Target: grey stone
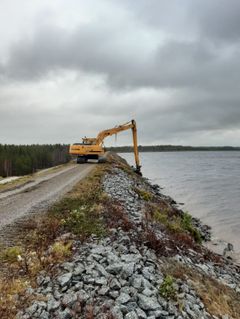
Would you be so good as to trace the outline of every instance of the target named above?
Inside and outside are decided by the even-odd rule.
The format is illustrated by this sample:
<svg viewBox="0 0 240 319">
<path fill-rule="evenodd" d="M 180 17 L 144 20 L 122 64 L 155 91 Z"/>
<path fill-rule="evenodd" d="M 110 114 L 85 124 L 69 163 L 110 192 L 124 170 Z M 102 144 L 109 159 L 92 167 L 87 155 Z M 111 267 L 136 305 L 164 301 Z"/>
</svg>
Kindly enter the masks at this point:
<svg viewBox="0 0 240 319">
<path fill-rule="evenodd" d="M 115 278 L 113 278 L 113 279 L 110 283 L 110 288 L 114 290 L 118 290 L 121 289 L 121 285 L 119 281 Z"/>
<path fill-rule="evenodd" d="M 144 277 L 148 280 L 152 280 L 153 277 L 155 280 L 155 276 L 154 276 L 150 273 L 149 268 L 143 268 L 142 273 Z"/>
<path fill-rule="evenodd" d="M 158 310 L 154 311 L 150 311 L 148 314 L 155 317 L 155 318 L 159 318 L 161 319 L 165 318 L 169 318 L 168 315 L 169 317 L 169 313 L 166 311 L 161 310 Z"/>
<path fill-rule="evenodd" d="M 181 287 L 181 289 L 183 292 L 188 293 L 189 291 L 189 287 L 185 284 L 184 283 Z"/>
<path fill-rule="evenodd" d="M 169 314 L 173 315 L 177 315 L 178 312 L 176 307 L 170 303 L 168 303 L 168 310 Z"/>
<path fill-rule="evenodd" d="M 147 315 L 146 314 L 142 309 L 138 308 L 136 308 L 136 312 L 138 316 L 139 319 L 147 319 Z"/>
<path fill-rule="evenodd" d="M 120 263 L 116 263 L 109 265 L 106 269 L 106 271 L 112 274 L 117 275 L 122 269 L 123 265 Z"/>
<path fill-rule="evenodd" d="M 45 294 L 46 295 L 52 292 L 53 288 L 52 290 L 52 287 L 45 287 L 47 288 L 42 290 L 42 294 Z"/>
<path fill-rule="evenodd" d="M 58 277 L 57 280 L 60 286 L 63 287 L 69 284 L 72 277 L 72 273 L 67 273 L 65 274 L 64 274 Z"/>
<path fill-rule="evenodd" d="M 77 294 L 77 297 L 80 301 L 85 302 L 90 298 L 89 294 L 84 291 L 85 290 L 81 290 L 75 294 Z"/>
<path fill-rule="evenodd" d="M 47 306 L 46 302 L 42 301 L 35 301 L 35 302 L 37 305 L 38 309 L 43 310 L 41 309 L 46 309 L 47 307 Z"/>
<path fill-rule="evenodd" d="M 91 255 L 94 254 L 100 255 L 104 255 L 106 252 L 106 248 L 104 246 L 100 245 L 98 245 L 98 246 L 92 249 L 91 251 Z"/>
<path fill-rule="evenodd" d="M 73 292 L 68 292 L 70 293 L 64 294 L 64 296 L 62 300 L 63 305 L 66 307 L 67 307 L 71 308 L 73 305 L 77 300 L 77 294 Z"/>
<path fill-rule="evenodd" d="M 150 288 L 145 288 L 142 292 L 142 294 L 149 297 L 153 295 L 154 293 L 154 291 L 149 289 Z"/>
<path fill-rule="evenodd" d="M 36 279 L 38 286 L 39 284 L 39 286 L 43 284 L 44 280 L 45 279 L 43 275 L 39 275 L 37 278 L 37 281 Z"/>
<path fill-rule="evenodd" d="M 120 243 L 127 245 L 130 244 L 130 238 L 127 236 L 123 236 L 120 241 Z"/>
<path fill-rule="evenodd" d="M 111 311 L 112 315 L 113 315 L 114 319 L 123 319 L 123 315 L 121 311 L 119 306 L 115 306 Z"/>
<path fill-rule="evenodd" d="M 61 267 L 62 268 L 65 270 L 69 271 L 67 272 L 72 272 L 74 268 L 74 263 L 70 262 L 66 262 L 62 264 Z"/>
<path fill-rule="evenodd" d="M 154 297 L 148 297 L 142 294 L 139 294 L 138 297 L 139 298 L 138 302 L 139 306 L 141 309 L 149 311 L 150 310 L 156 310 L 161 308 L 156 298 Z"/>
<path fill-rule="evenodd" d="M 116 255 L 111 252 L 110 251 L 107 255 L 107 259 L 109 264 L 115 264 L 120 262 L 120 261 L 117 255 Z"/>
<path fill-rule="evenodd" d="M 80 264 L 81 265 L 79 265 L 74 269 L 73 274 L 75 276 L 81 275 L 85 270 L 85 267 L 84 266 Z"/>
<path fill-rule="evenodd" d="M 129 295 L 129 294 L 122 292 L 121 293 L 117 299 L 116 298 L 116 302 L 121 304 L 125 304 L 132 299 L 131 298 Z"/>
<path fill-rule="evenodd" d="M 95 280 L 95 284 L 98 285 L 107 285 L 107 281 L 105 277 L 101 277 L 96 279 Z"/>
<path fill-rule="evenodd" d="M 189 318 L 196 318 L 197 319 L 194 312 L 191 310 L 188 304 L 186 304 L 185 309 L 186 313 L 191 317 Z"/>
<path fill-rule="evenodd" d="M 141 258 L 141 255 L 137 254 L 125 254 L 121 256 L 121 260 L 125 262 L 126 263 L 135 262 Z"/>
<path fill-rule="evenodd" d="M 190 303 L 195 304 L 196 302 L 196 300 L 193 296 L 189 294 L 185 294 L 186 301 L 187 299 Z"/>
<path fill-rule="evenodd" d="M 132 312 L 127 313 L 124 318 L 127 319 L 138 319 L 138 316 L 135 311 L 130 311 Z"/>
<path fill-rule="evenodd" d="M 72 318 L 72 314 L 70 310 L 70 309 L 67 308 L 63 311 L 58 311 L 57 314 L 57 318 L 60 319 L 70 319 Z"/>
<path fill-rule="evenodd" d="M 132 302 L 128 302 L 128 303 L 124 305 L 127 307 L 127 312 L 135 311 L 138 307 L 138 306 L 137 302 L 133 301 L 130 301 Z"/>
<path fill-rule="evenodd" d="M 142 276 L 136 275 L 135 274 L 132 278 L 131 282 L 133 287 L 137 289 L 140 289 L 143 281 L 142 280 Z"/>
<path fill-rule="evenodd" d="M 103 295 L 103 296 L 107 294 L 109 291 L 109 287 L 105 286 L 101 288 L 98 292 L 99 295 Z"/>
<path fill-rule="evenodd" d="M 53 298 L 52 298 L 48 300 L 47 305 L 47 310 L 49 311 L 53 311 L 57 309 L 60 305 L 60 302 L 56 300 Z"/>
<path fill-rule="evenodd" d="M 122 272 L 122 277 L 125 279 L 131 276 L 132 276 L 133 272 L 134 272 L 134 268 L 135 264 L 134 262 L 129 262 L 131 263 L 125 264 L 123 265 Z"/>
<path fill-rule="evenodd" d="M 57 290 L 56 289 L 53 293 L 54 298 L 58 300 L 62 297 L 62 294 Z"/>
<path fill-rule="evenodd" d="M 109 294 L 113 299 L 116 299 L 119 295 L 119 291 L 115 290 L 114 291 L 110 291 Z"/>
<path fill-rule="evenodd" d="M 99 273 L 101 275 L 105 277 L 109 277 L 109 275 L 105 269 L 102 265 L 97 263 L 96 265 L 95 263 L 95 267 Z"/>
<path fill-rule="evenodd" d="M 131 293 L 131 289 L 130 288 L 132 287 L 127 286 L 123 286 L 125 287 L 122 287 L 120 291 L 122 292 L 120 293 L 124 293 L 129 294 Z"/>
<path fill-rule="evenodd" d="M 209 269 L 207 265 L 203 264 L 197 264 L 196 266 L 202 270 L 206 273 L 208 273 Z"/>
<path fill-rule="evenodd" d="M 122 287 L 128 284 L 128 281 L 124 279 L 120 278 L 119 279 L 119 283 L 120 283 Z"/>
<path fill-rule="evenodd" d="M 42 313 L 41 313 L 39 318 L 42 319 L 49 319 L 50 317 L 49 313 L 47 311 L 43 310 Z"/>
<path fill-rule="evenodd" d="M 24 311 L 28 314 L 31 315 L 32 315 L 37 311 L 38 307 L 38 306 L 37 302 L 35 302 Z"/>
<path fill-rule="evenodd" d="M 144 289 L 147 288 L 151 289 L 152 287 L 152 285 L 148 280 L 143 277 L 142 278 L 142 285 Z"/>
<path fill-rule="evenodd" d="M 84 284 L 94 284 L 95 280 L 91 275 L 85 275 L 84 277 L 83 275 L 83 280 Z"/>
</svg>

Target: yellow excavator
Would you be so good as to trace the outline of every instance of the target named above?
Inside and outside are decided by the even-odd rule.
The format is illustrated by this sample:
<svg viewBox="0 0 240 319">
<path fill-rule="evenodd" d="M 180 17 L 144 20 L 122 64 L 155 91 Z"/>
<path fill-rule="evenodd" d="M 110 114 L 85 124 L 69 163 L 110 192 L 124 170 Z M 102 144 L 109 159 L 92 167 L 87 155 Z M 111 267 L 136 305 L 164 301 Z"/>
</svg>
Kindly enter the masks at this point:
<svg viewBox="0 0 240 319">
<path fill-rule="evenodd" d="M 82 143 L 75 143 L 70 146 L 69 153 L 74 156 L 77 156 L 77 163 L 86 163 L 90 159 L 97 159 L 99 163 L 104 161 L 104 157 L 105 151 L 103 144 L 105 138 L 112 135 L 117 134 L 122 131 L 130 129 L 132 130 L 133 141 L 135 161 L 136 166 L 135 169 L 136 173 L 141 174 L 141 168 L 139 158 L 138 148 L 137 141 L 137 129 L 135 120 L 126 123 L 115 127 L 110 129 L 104 130 L 99 133 L 96 138 L 88 138 L 86 137 L 82 138 Z"/>
</svg>

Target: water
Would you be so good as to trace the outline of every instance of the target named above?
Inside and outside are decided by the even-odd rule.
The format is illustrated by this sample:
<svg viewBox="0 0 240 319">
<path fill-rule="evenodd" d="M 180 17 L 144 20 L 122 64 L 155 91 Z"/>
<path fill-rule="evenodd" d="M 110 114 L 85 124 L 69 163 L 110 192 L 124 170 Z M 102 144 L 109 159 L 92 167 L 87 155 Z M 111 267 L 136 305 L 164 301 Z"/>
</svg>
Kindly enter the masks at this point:
<svg viewBox="0 0 240 319">
<path fill-rule="evenodd" d="M 184 210 L 199 218 L 212 227 L 213 235 L 218 238 L 233 243 L 236 251 L 240 253 L 240 152 L 232 152 L 177 152 L 143 153 L 140 154 L 143 175 L 148 178 L 154 183 L 163 187 L 162 193 L 170 196 L 179 203 L 185 203 L 180 207 Z M 126 159 L 132 165 L 134 165 L 134 159 L 133 154 L 129 153 L 119 154 Z"/>
</svg>

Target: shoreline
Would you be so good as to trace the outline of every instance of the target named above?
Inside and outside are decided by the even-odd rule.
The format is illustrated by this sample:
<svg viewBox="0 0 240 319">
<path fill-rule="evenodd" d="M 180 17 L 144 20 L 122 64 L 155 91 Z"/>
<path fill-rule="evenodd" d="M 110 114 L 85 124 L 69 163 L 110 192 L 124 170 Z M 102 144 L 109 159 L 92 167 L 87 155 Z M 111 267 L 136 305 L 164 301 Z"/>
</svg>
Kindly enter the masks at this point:
<svg viewBox="0 0 240 319">
<path fill-rule="evenodd" d="M 206 248 L 210 249 L 213 252 L 217 254 L 230 260 L 238 265 L 240 265 L 240 252 L 236 252 L 232 243 L 216 236 L 213 236 L 212 231 L 214 227 L 211 226 L 206 223 L 203 222 L 201 218 L 196 217 L 191 214 L 191 215 L 194 221 L 195 220 L 197 227 L 201 227 L 203 232 L 205 231 L 206 239 L 203 244 Z M 179 203 L 174 200 L 173 197 L 161 192 L 164 188 L 161 185 L 157 184 L 153 184 L 150 179 L 143 176 L 148 182 L 151 185 L 155 188 L 158 189 L 160 195 L 164 196 L 170 203 L 172 205 L 176 206 L 176 208 L 183 212 L 182 208 L 180 207 L 186 204 L 184 203 Z"/>
<path fill-rule="evenodd" d="M 204 242 L 205 247 L 209 249 L 215 253 L 220 255 L 230 260 L 239 265 L 240 265 L 240 252 L 235 251 L 235 247 L 231 241 L 228 241 L 218 236 L 213 235 L 214 230 L 214 226 L 211 226 L 206 223 L 204 223 L 202 219 L 195 216 L 191 214 L 191 215 L 196 221 L 196 222 L 200 224 L 207 229 L 208 229 L 209 235 L 209 239 Z M 181 206 L 186 204 L 181 203 L 177 203 L 177 202 L 167 195 L 176 205 L 181 210 Z"/>
<path fill-rule="evenodd" d="M 203 239 L 209 239 L 210 233 L 209 227 L 179 209 L 173 199 L 160 193 L 159 186 L 150 184 L 147 179 L 135 174 L 125 160 L 114 154 L 110 154 L 106 164 L 96 165 L 95 169 L 84 180 L 79 183 L 58 203 L 53 207 L 36 223 L 27 228 L 27 240 L 2 252 L 0 258 L 4 259 L 5 272 L 0 280 L 1 293 L 0 314 L 2 319 L 64 318 L 138 319 L 181 318 L 224 319 L 237 319 L 240 312 L 240 267 L 225 258 L 210 251 L 202 245 Z"/>
</svg>

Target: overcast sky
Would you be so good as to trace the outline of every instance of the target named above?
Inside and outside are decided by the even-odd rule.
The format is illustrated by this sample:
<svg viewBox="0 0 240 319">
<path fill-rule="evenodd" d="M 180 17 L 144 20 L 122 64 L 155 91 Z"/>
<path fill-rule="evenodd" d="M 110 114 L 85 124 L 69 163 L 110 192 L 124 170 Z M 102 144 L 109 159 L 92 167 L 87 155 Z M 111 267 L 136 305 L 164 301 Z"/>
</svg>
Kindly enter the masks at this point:
<svg viewBox="0 0 240 319">
<path fill-rule="evenodd" d="M 138 125 L 140 144 L 226 145 L 240 145 L 240 0 L 234 0 L 92 0 L 0 0 L 0 143 L 66 143 L 79 142 L 82 136 L 94 137 L 100 130 L 109 128 L 135 118 Z M 131 143 L 131 132 L 119 134 L 116 145 L 122 145 Z M 115 145 L 115 141 L 113 137 L 106 145 Z"/>
</svg>

